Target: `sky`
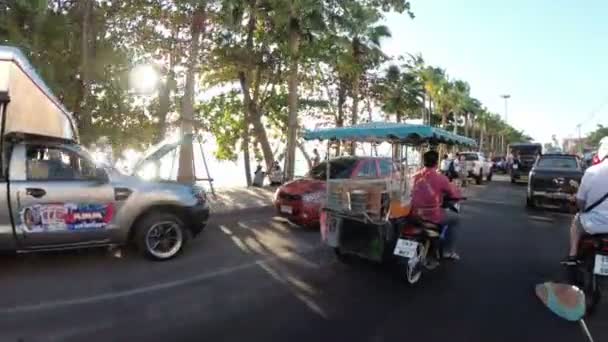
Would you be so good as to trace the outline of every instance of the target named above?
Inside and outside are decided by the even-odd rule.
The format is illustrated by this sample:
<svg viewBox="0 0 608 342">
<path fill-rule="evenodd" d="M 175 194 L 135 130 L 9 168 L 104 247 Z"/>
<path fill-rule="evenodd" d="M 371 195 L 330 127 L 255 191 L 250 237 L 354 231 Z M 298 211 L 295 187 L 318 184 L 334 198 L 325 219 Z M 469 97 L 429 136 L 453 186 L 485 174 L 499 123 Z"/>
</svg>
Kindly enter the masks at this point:
<svg viewBox="0 0 608 342">
<path fill-rule="evenodd" d="M 595 128 L 597 123 L 608 125 L 608 63 L 608 23 L 605 18 L 608 13 L 608 1 L 594 0 L 578 1 L 550 0 L 411 0 L 414 20 L 403 14 L 388 14 L 384 23 L 391 29 L 392 37 L 383 41 L 383 51 L 392 56 L 410 53 L 421 53 L 426 63 L 444 68 L 450 76 L 470 82 L 472 96 L 477 98 L 492 112 L 504 115 L 505 107 L 501 94 L 511 94 L 508 103 L 508 122 L 515 127 L 523 130 L 539 142 L 549 142 L 554 133 L 559 139 L 578 136 L 576 125 L 580 123 L 583 136 Z"/>
</svg>

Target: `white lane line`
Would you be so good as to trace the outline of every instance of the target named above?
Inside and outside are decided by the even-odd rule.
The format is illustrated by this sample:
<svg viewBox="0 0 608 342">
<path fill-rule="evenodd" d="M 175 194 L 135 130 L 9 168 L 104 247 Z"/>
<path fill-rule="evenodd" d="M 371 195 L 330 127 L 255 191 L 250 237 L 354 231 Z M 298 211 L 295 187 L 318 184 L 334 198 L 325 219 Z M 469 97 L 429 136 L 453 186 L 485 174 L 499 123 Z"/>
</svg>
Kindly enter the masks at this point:
<svg viewBox="0 0 608 342">
<path fill-rule="evenodd" d="M 513 206 L 520 207 L 524 208 L 525 204 L 524 203 L 526 202 L 522 202 L 522 204 L 516 203 L 511 203 L 509 202 L 492 200 L 475 198 L 471 198 L 464 201 L 465 205 L 468 202 L 476 203 L 489 204 L 493 204 L 509 206 Z"/>
<path fill-rule="evenodd" d="M 104 293 L 92 296 L 42 302 L 35 304 L 10 307 L 0 308 L 0 315 L 23 313 L 42 310 L 56 309 L 70 306 L 86 304 L 91 304 L 108 300 L 113 300 L 130 296 L 143 294 L 191 284 L 218 277 L 228 275 L 240 271 L 258 266 L 263 266 L 267 263 L 298 254 L 292 253 L 281 253 L 274 256 L 265 258 L 231 267 L 226 267 L 210 272 L 205 273 L 182 279 L 150 285 L 132 289 L 113 292 Z M 300 253 L 309 253 L 319 248 L 321 246 L 316 246 L 312 248 L 306 248 Z"/>
</svg>

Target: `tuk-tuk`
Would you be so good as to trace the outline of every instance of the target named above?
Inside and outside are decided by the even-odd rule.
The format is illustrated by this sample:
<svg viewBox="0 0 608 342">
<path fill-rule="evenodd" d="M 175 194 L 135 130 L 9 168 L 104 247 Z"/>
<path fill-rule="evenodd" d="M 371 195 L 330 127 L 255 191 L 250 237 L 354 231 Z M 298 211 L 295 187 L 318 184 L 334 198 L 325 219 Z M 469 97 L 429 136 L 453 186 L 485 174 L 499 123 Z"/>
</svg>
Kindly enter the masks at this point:
<svg viewBox="0 0 608 342">
<path fill-rule="evenodd" d="M 398 172 L 393 172 L 391 178 L 375 179 L 357 179 L 331 178 L 328 161 L 326 175 L 326 198 L 321 215 L 321 233 L 323 242 L 334 249 L 339 259 L 352 255 L 382 263 L 391 259 L 398 237 L 396 222 L 410 214 L 410 196 L 411 188 L 408 149 L 424 147 L 435 148 L 438 144 L 476 146 L 476 142 L 472 139 L 457 135 L 436 127 L 398 123 L 373 122 L 353 126 L 312 130 L 304 134 L 304 140 L 325 140 L 329 143 L 338 142 L 390 143 L 393 151 L 392 156 L 393 160 L 399 167 Z"/>
</svg>

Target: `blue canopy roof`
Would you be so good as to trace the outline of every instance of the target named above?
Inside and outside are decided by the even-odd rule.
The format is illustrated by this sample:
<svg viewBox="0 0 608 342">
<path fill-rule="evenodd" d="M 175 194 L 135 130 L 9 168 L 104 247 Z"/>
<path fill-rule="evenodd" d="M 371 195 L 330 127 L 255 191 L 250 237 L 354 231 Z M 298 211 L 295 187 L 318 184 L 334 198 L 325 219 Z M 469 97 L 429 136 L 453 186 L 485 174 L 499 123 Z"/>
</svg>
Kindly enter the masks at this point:
<svg viewBox="0 0 608 342">
<path fill-rule="evenodd" d="M 381 122 L 373 122 L 344 127 L 317 129 L 310 131 L 304 132 L 304 140 L 339 140 L 369 142 L 399 142 L 407 144 L 417 144 L 426 142 L 433 143 L 440 143 L 452 145 L 459 145 L 476 146 L 476 140 L 451 133 L 442 129 L 426 125 L 414 125 L 401 123 Z"/>
</svg>

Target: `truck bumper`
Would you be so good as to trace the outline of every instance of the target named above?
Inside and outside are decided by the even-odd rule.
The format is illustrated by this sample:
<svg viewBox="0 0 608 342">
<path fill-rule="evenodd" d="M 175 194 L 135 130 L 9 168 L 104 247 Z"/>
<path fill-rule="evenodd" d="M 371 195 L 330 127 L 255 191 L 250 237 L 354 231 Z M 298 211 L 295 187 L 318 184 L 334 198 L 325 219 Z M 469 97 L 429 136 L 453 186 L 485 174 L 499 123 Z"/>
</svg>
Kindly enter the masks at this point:
<svg viewBox="0 0 608 342">
<path fill-rule="evenodd" d="M 209 218 L 210 212 L 208 205 L 199 205 L 186 208 L 186 214 L 189 227 L 193 235 L 194 236 L 198 235 L 206 226 Z"/>
</svg>

